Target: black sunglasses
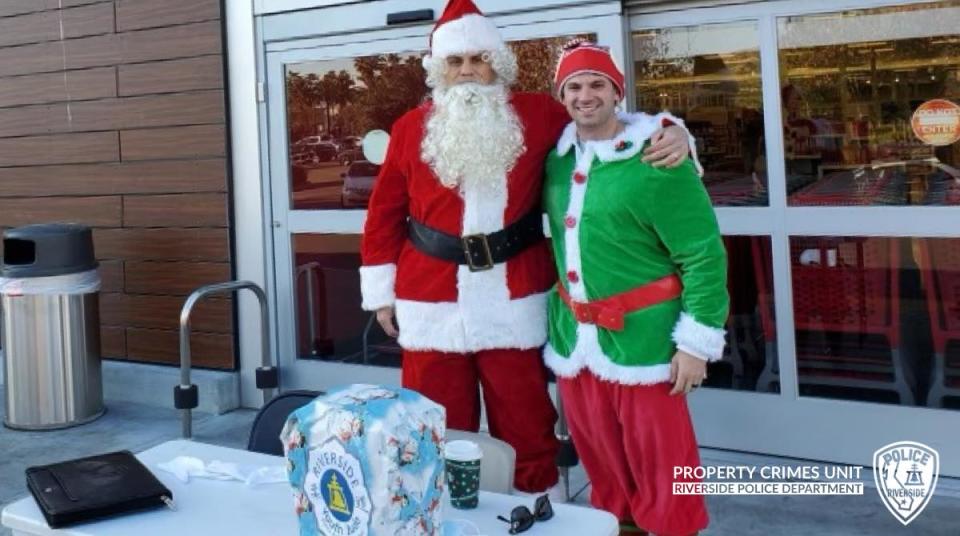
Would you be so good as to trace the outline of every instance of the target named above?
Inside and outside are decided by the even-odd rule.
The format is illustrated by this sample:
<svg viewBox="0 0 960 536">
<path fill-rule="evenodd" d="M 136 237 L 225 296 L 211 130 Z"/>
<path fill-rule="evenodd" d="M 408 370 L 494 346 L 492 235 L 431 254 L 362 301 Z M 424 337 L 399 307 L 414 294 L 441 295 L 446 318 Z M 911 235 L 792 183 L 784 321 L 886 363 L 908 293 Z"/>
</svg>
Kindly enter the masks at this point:
<svg viewBox="0 0 960 536">
<path fill-rule="evenodd" d="M 496 517 L 500 520 L 510 525 L 509 534 L 519 534 L 531 528 L 536 521 L 543 522 L 552 518 L 554 514 L 548 495 L 542 495 L 536 499 L 533 513 L 525 506 L 519 506 L 514 508 L 511 512 L 510 519 L 500 516 Z"/>
</svg>

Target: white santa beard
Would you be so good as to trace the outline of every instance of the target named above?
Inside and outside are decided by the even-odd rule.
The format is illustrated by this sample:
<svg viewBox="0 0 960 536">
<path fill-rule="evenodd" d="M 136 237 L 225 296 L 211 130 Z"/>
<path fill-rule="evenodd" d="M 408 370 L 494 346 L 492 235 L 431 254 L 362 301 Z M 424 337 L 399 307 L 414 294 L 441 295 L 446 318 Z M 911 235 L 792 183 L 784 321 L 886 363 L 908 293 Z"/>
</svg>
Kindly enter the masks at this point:
<svg viewBox="0 0 960 536">
<path fill-rule="evenodd" d="M 421 157 L 434 170 L 442 184 L 450 188 L 469 185 L 500 191 L 505 190 L 505 176 L 525 149 L 523 143 L 523 132 L 515 112 L 509 103 L 507 88 L 501 84 L 486 85 L 466 83 L 433 90 L 433 107 L 426 125 L 426 134 L 421 145 Z"/>
</svg>

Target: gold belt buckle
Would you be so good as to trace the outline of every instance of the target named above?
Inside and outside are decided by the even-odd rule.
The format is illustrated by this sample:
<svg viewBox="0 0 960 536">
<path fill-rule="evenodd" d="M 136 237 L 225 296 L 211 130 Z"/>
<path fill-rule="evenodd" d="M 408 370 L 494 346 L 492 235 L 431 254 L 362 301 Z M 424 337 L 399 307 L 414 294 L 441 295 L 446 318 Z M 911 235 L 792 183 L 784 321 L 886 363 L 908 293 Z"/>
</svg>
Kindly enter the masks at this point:
<svg viewBox="0 0 960 536">
<path fill-rule="evenodd" d="M 486 234 L 474 234 L 461 237 L 464 252 L 468 266 L 471 272 L 485 271 L 494 268 L 494 262 Z M 476 264 L 471 253 L 472 247 L 478 240 L 482 247 L 481 251 L 485 257 L 485 262 L 482 264 Z"/>
</svg>

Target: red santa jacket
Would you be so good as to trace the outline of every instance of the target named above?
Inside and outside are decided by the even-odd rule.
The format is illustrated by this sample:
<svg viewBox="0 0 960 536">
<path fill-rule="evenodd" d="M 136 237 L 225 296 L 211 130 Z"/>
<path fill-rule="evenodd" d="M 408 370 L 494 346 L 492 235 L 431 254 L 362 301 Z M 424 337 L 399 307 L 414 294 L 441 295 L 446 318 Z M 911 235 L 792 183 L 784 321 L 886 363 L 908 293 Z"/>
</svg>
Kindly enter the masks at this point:
<svg viewBox="0 0 960 536">
<path fill-rule="evenodd" d="M 536 348 L 546 342 L 546 292 L 556 281 L 555 267 L 545 239 L 489 271 L 471 272 L 469 268 L 431 257 L 414 248 L 407 238 L 407 220 L 409 216 L 430 227 L 458 236 L 499 231 L 540 205 L 544 160 L 570 119 L 562 105 L 546 94 L 512 93 L 511 102 L 523 128 L 526 149 L 507 176 L 505 193 L 498 195 L 446 188 L 421 158 L 421 147 L 430 106 L 429 102 L 403 115 L 393 126 L 387 154 L 370 199 L 361 247 L 361 289 L 364 309 L 371 311 L 394 304 L 400 334 L 398 343 L 405 349 L 465 353 L 494 348 Z"/>
<path fill-rule="evenodd" d="M 556 280 L 552 259 L 545 239 L 488 271 L 476 272 L 427 255 L 414 248 L 407 239 L 407 217 L 411 217 L 431 227 L 455 235 L 496 232 L 523 216 L 540 203 L 544 160 L 569 119 L 562 106 L 545 94 L 513 93 L 510 100 L 523 128 L 525 149 L 506 178 L 507 186 L 503 195 L 478 194 L 444 187 L 420 156 L 430 102 L 406 113 L 394 124 L 387 154 L 369 203 L 362 244 L 361 290 L 366 311 L 395 304 L 400 346 L 409 349 L 426 349 L 462 353 L 494 348 L 531 348 L 541 346 L 546 340 L 546 292 Z"/>
</svg>

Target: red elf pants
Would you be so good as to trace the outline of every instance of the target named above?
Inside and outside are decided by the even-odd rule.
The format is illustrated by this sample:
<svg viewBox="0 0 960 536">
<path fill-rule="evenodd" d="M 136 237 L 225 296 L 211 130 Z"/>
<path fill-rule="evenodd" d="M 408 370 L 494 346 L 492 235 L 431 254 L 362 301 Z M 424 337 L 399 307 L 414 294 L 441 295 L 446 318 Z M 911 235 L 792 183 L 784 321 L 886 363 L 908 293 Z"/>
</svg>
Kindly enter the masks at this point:
<svg viewBox="0 0 960 536">
<path fill-rule="evenodd" d="M 594 507 L 611 512 L 623 521 L 631 521 L 641 528 L 659 536 L 685 536 L 703 529 L 709 524 L 704 497 L 697 495 L 672 495 L 672 483 L 697 481 L 672 477 L 674 467 L 697 467 L 700 463 L 696 440 L 684 395 L 669 396 L 671 384 L 625 385 L 602 380 L 585 368 L 576 377 L 557 379 L 572 439 L 592 485 L 591 502 Z"/>
<path fill-rule="evenodd" d="M 487 419 L 491 435 L 510 444 L 517 451 L 515 487 L 521 491 L 538 492 L 545 490 L 558 482 L 556 459 L 558 444 L 554 431 L 557 414 L 548 393 L 546 372 L 541 357 L 541 349 L 528 350 L 506 349 L 485 350 L 471 354 L 458 354 L 428 351 L 403 351 L 402 386 L 413 390 L 446 407 L 447 428 L 476 432 L 480 424 L 480 399 L 478 386 L 482 386 Z"/>
</svg>

